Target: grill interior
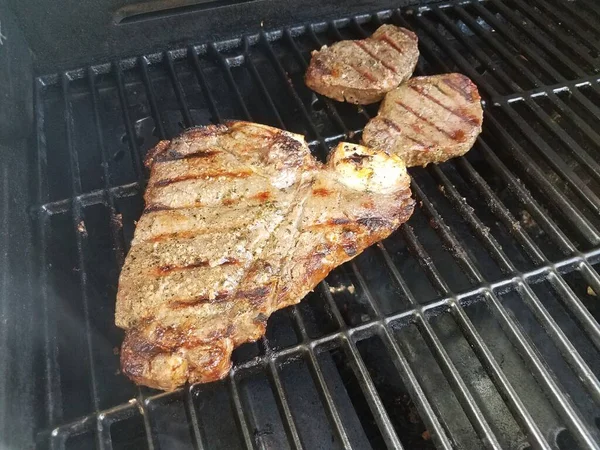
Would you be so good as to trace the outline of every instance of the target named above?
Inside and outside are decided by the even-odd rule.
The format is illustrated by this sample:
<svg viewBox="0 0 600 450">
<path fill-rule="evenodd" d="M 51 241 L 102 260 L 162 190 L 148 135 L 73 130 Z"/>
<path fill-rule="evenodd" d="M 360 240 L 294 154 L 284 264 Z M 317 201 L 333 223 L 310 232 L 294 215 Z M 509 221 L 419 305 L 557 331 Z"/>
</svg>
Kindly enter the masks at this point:
<svg viewBox="0 0 600 450">
<path fill-rule="evenodd" d="M 248 35 L 234 40 L 196 45 L 38 77 L 34 95 L 37 136 L 35 164 L 37 200 L 32 212 L 41 257 L 38 329 L 43 343 L 34 366 L 36 384 L 35 439 L 39 448 L 97 449 L 366 448 L 559 448 L 600 448 L 600 274 L 600 88 L 600 7 L 592 0 L 488 0 L 391 10 Z M 113 324 L 118 275 L 143 204 L 142 196 L 147 176 L 141 162 L 146 152 L 161 139 L 171 138 L 187 127 L 236 118 L 257 121 L 306 135 L 313 153 L 322 159 L 339 140 L 359 141 L 362 128 L 378 108 L 335 103 L 310 91 L 302 81 L 311 51 L 334 41 L 366 37 L 384 22 L 411 28 L 419 35 L 421 56 L 416 75 L 458 71 L 474 79 L 485 101 L 484 131 L 469 155 L 441 165 L 411 170 L 417 207 L 411 220 L 392 236 L 336 270 L 298 306 L 279 311 L 270 318 L 266 338 L 235 350 L 232 374 L 222 382 L 191 386 L 168 394 L 135 386 L 119 373 L 118 351 L 123 335 Z"/>
</svg>

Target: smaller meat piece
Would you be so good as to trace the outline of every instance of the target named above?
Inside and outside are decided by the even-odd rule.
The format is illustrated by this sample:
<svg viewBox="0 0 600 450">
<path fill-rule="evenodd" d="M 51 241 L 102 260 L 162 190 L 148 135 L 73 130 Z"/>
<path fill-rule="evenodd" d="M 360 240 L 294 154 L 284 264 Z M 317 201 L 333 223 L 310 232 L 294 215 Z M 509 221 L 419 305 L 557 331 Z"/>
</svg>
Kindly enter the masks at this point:
<svg viewBox="0 0 600 450">
<path fill-rule="evenodd" d="M 306 74 L 305 81 L 308 87 L 321 94 L 339 101 L 345 101 L 356 104 L 369 104 L 382 100 L 385 94 L 395 88 L 412 75 L 419 57 L 417 36 L 409 30 L 391 25 L 383 25 L 369 38 L 362 40 L 348 40 L 335 43 L 329 47 L 324 45 L 320 51 L 313 51 L 311 61 Z"/>
<path fill-rule="evenodd" d="M 408 167 L 443 162 L 451 158 L 463 155 L 472 147 L 481 130 L 483 118 L 483 112 L 477 87 L 471 80 L 462 74 L 452 73 L 433 76 L 415 77 L 388 94 L 382 104 L 376 117 L 369 121 L 363 132 L 363 141 L 367 146 L 396 154 L 402 158 Z"/>
</svg>

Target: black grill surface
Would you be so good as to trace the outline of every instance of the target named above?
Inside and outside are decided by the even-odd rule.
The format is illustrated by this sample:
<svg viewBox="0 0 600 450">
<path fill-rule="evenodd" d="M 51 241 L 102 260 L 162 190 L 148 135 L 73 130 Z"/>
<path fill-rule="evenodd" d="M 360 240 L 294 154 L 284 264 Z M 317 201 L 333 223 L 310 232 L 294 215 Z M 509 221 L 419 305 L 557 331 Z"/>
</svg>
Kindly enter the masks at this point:
<svg viewBox="0 0 600 450">
<path fill-rule="evenodd" d="M 38 204 L 34 212 L 42 257 L 39 329 L 44 343 L 37 366 L 36 441 L 40 448 L 97 449 L 367 448 L 448 449 L 600 448 L 600 278 L 597 267 L 600 262 L 600 6 L 593 0 L 488 0 L 388 11 L 251 35 L 225 42 L 201 44 L 41 77 L 36 82 Z M 340 139 L 359 141 L 362 128 L 378 108 L 335 103 L 308 90 L 302 79 L 312 50 L 342 39 L 357 39 L 368 35 L 384 22 L 412 28 L 419 35 L 421 56 L 416 75 L 457 71 L 470 76 L 479 87 L 485 102 L 484 131 L 469 155 L 441 165 L 411 169 L 417 207 L 411 220 L 392 236 L 336 270 L 298 306 L 279 311 L 270 318 L 266 338 L 234 351 L 235 367 L 224 381 L 164 393 L 135 386 L 119 373 L 119 348 L 124 334 L 113 323 L 118 274 L 142 208 L 146 175 L 141 161 L 148 150 L 161 139 L 171 138 L 187 127 L 234 119 L 252 120 L 304 134 L 319 159 Z"/>
</svg>

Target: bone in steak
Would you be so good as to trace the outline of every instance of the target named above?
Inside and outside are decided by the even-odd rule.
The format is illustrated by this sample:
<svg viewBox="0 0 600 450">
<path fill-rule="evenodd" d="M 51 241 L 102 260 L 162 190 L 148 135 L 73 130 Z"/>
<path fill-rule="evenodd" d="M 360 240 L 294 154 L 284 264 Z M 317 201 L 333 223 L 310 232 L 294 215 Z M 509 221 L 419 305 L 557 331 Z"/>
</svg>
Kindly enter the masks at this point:
<svg viewBox="0 0 600 450">
<path fill-rule="evenodd" d="M 115 323 L 126 330 L 121 355 L 122 371 L 137 383 L 169 391 L 187 382 L 209 382 L 224 377 L 231 368 L 231 351 L 240 344 L 258 339 L 264 334 L 268 317 L 276 310 L 297 303 L 334 268 L 357 255 L 370 245 L 386 237 L 410 217 L 414 207 L 405 166 L 400 158 L 357 145 L 342 143 L 332 153 L 325 165 L 313 159 L 303 137 L 271 127 L 245 122 L 231 122 L 221 125 L 191 129 L 171 142 L 162 141 L 147 157 L 151 173 L 145 197 L 146 208 L 139 222 L 120 277 Z"/>
<path fill-rule="evenodd" d="M 415 77 L 387 94 L 378 111 L 378 115 L 369 122 L 364 129 L 362 138 L 365 145 L 396 154 L 402 158 L 408 167 L 442 162 L 454 157 L 463 155 L 471 148 L 481 131 L 483 116 L 483 112 L 477 87 L 465 75 L 454 73 L 431 76 Z"/>
<path fill-rule="evenodd" d="M 305 78 L 307 86 L 321 94 L 339 101 L 345 101 L 357 104 L 369 104 L 381 100 L 385 94 L 395 88 L 412 75 L 419 56 L 417 36 L 409 30 L 391 25 L 383 25 L 369 38 L 362 40 L 350 40 L 337 42 L 330 46 L 325 46 L 319 51 L 314 51 Z"/>
</svg>

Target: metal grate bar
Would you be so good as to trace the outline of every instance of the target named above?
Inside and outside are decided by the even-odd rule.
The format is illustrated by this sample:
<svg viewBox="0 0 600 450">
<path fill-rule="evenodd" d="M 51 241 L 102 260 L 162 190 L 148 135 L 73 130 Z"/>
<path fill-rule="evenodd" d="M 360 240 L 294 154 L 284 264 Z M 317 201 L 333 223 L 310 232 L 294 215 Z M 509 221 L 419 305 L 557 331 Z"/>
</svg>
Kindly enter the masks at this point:
<svg viewBox="0 0 600 450">
<path fill-rule="evenodd" d="M 291 409 L 288 403 L 278 370 L 273 359 L 269 358 L 268 368 L 269 377 L 271 384 L 274 389 L 276 402 L 281 416 L 282 417 L 285 430 L 288 437 L 288 441 L 291 445 L 293 449 L 298 450 L 303 448 L 303 446 L 298 431 L 296 427 Z M 267 355 L 268 358 L 271 355 Z"/>
<path fill-rule="evenodd" d="M 431 10 L 436 18 L 438 18 L 444 26 L 462 45 L 471 49 L 473 53 L 484 66 L 488 69 L 512 92 L 518 92 L 523 89 L 510 77 L 478 47 L 469 44 L 466 39 L 465 34 L 461 32 L 459 28 L 437 7 L 432 7 Z M 434 28 L 431 21 L 424 16 L 419 16 L 418 21 L 422 24 L 426 24 L 428 32 Z M 460 53 L 453 49 L 453 52 L 458 55 Z M 439 36 L 439 33 L 431 33 L 436 36 Z M 451 48 L 450 46 L 444 45 L 445 48 Z"/>
<path fill-rule="evenodd" d="M 478 24 L 467 14 L 463 8 L 457 6 L 454 10 L 463 21 L 481 38 L 503 56 L 506 61 L 526 76 L 536 86 L 540 86 L 542 82 L 516 58 L 512 57 L 510 53 L 504 46 L 500 45 L 497 39 L 490 33 L 484 32 L 482 27 Z M 596 178 L 600 178 L 600 166 L 561 128 L 557 126 L 541 108 L 534 101 L 530 101 L 530 98 L 524 97 L 529 107 L 542 119 L 542 123 L 550 128 L 562 141 L 566 143 L 580 161 L 588 166 Z M 574 112 L 563 103 L 551 90 L 547 95 L 556 106 L 566 115 L 572 120 Z M 593 140 L 600 140 L 600 136 L 593 132 L 589 126 L 584 121 L 578 120 L 577 125 Z M 574 94 L 578 100 L 581 95 L 577 89 L 574 89 Z M 442 12 L 436 9 L 440 13 Z"/>
<path fill-rule="evenodd" d="M 490 187 L 481 176 L 473 167 L 466 158 L 459 158 L 456 163 L 468 180 L 476 186 L 478 190 L 485 199 L 491 210 L 502 222 L 507 230 L 516 238 L 523 247 L 525 251 L 534 264 L 538 265 L 549 262 L 541 250 L 527 233 L 523 229 L 521 225 L 504 205 Z"/>
<path fill-rule="evenodd" d="M 82 306 L 83 310 L 86 345 L 88 357 L 90 388 L 92 395 L 93 408 L 96 412 L 99 408 L 99 405 L 94 356 L 91 332 L 87 278 L 87 271 L 84 253 L 89 252 L 87 248 L 87 232 L 85 229 L 85 220 L 83 211 L 80 204 L 75 200 L 72 204 L 72 218 L 77 248 L 77 267 L 79 275 Z M 64 73 L 61 78 L 62 94 L 64 106 L 64 118 L 66 129 L 66 144 L 68 149 L 72 183 L 72 187 L 74 195 L 78 195 L 81 191 L 81 181 L 78 157 L 73 142 L 73 117 L 69 95 L 69 80 Z"/>
<path fill-rule="evenodd" d="M 509 30 L 504 23 L 500 21 L 478 2 L 475 2 L 471 4 L 482 17 L 500 34 L 502 38 L 508 41 L 531 61 L 535 61 L 537 65 L 556 80 L 564 83 L 560 86 L 565 86 L 565 78 L 545 60 L 541 58 L 537 52 L 529 45 L 515 37 L 514 33 Z M 570 91 L 577 100 L 597 118 L 600 113 L 600 109 L 579 92 L 575 85 Z M 564 103 L 554 94 L 554 90 L 545 88 L 544 92 L 548 94 L 549 98 L 562 110 Z M 518 59 L 505 56 L 506 61 L 519 67 L 525 73 L 525 68 Z M 498 41 L 488 33 L 480 33 L 480 36 L 487 41 L 496 42 Z M 468 15 L 461 7 L 457 7 L 455 10 L 464 18 Z M 586 131 L 588 127 L 585 122 L 579 120 L 576 124 Z M 471 28 L 475 31 L 482 28 L 480 26 L 473 23 Z M 597 77 L 596 75 L 591 80 L 596 81 Z M 595 83 L 591 85 L 597 90 Z M 498 49 L 503 47 L 498 43 Z"/>
<path fill-rule="evenodd" d="M 138 66 L 140 70 L 142 81 L 145 86 L 150 107 L 151 114 L 154 119 L 154 125 L 159 134 L 160 138 L 164 140 L 167 138 L 158 107 L 156 97 L 148 71 L 148 60 L 145 56 L 138 59 Z"/>
<path fill-rule="evenodd" d="M 592 208 L 595 212 L 600 212 L 600 200 L 596 194 L 589 188 L 539 136 L 525 121 L 521 121 L 509 104 L 502 110 L 505 111 L 512 121 L 523 133 L 540 151 L 546 160 L 566 182 L 570 185 L 574 192 Z M 490 60 L 485 54 L 475 47 L 470 47 L 464 40 L 464 36 L 457 27 L 453 24 L 436 8 L 432 9 L 439 17 L 443 19 L 447 29 L 454 35 L 468 48 L 470 48 L 479 59 L 483 63 L 497 75 L 507 77 L 505 73 Z M 475 72 L 465 58 L 448 44 L 445 40 L 441 39 L 427 20 L 421 17 L 417 17 L 417 21 L 424 25 L 438 45 L 450 54 L 453 59 L 465 73 L 469 68 L 471 72 Z M 518 87 L 514 90 L 521 90 Z"/>
<path fill-rule="evenodd" d="M 245 415 L 245 408 L 243 408 L 236 380 L 235 381 L 236 368 L 233 368 L 230 372 L 228 379 L 228 385 L 232 402 L 233 409 L 235 413 L 236 422 L 239 430 L 242 432 L 243 442 L 246 448 L 251 450 L 254 449 L 254 443 Z"/>
<path fill-rule="evenodd" d="M 394 429 L 393 425 L 381 400 L 374 384 L 355 344 L 350 337 L 342 340 L 344 350 L 347 355 L 352 356 L 349 360 L 352 368 L 359 381 L 361 388 L 365 394 L 365 398 L 373 414 L 375 420 L 386 444 L 388 447 L 401 450 L 403 447 Z"/>
<path fill-rule="evenodd" d="M 145 396 L 141 388 L 138 386 L 138 397 L 135 402 L 138 408 L 143 420 L 147 446 L 148 444 L 148 450 L 154 450 L 155 448 L 153 437 L 152 429 L 149 418 L 149 414 L 146 405 L 146 401 Z"/>
<path fill-rule="evenodd" d="M 600 43 L 599 39 L 591 33 L 586 30 L 582 23 L 583 22 L 593 30 L 595 30 L 595 26 L 588 22 L 588 17 L 582 14 L 575 8 L 568 6 L 562 5 L 562 11 L 558 11 L 555 6 L 544 0 L 536 0 L 536 6 L 545 10 L 549 16 L 553 17 L 559 24 L 563 23 L 567 24 L 572 32 L 579 35 L 582 41 L 592 44 L 588 47 L 591 51 Z M 565 14 L 566 10 L 569 14 Z"/>
<path fill-rule="evenodd" d="M 113 62 L 113 72 L 117 85 L 118 93 L 122 111 L 126 132 L 128 139 L 128 143 L 134 167 L 134 170 L 140 186 L 145 186 L 143 163 L 137 144 L 135 130 L 130 116 L 121 67 L 118 62 Z"/>
<path fill-rule="evenodd" d="M 336 107 L 330 99 L 314 92 L 314 94 L 317 98 L 324 103 L 327 114 L 330 119 L 332 119 L 343 132 L 345 137 L 350 137 L 350 131 L 337 111 Z M 308 68 L 308 64 L 306 60 L 302 55 L 289 30 L 284 30 L 284 36 L 295 58 L 302 67 L 305 72 Z M 312 26 L 307 26 L 304 31 L 310 36 L 313 41 L 318 41 L 315 34 Z"/>
<path fill-rule="evenodd" d="M 197 415 L 192 394 L 193 386 L 188 385 L 184 387 L 184 405 L 187 417 L 191 425 L 192 429 L 192 441 L 195 449 L 199 450 L 203 450 L 208 447 L 205 444 L 205 440 Z"/>
<path fill-rule="evenodd" d="M 535 163 L 518 144 L 510 134 L 497 120 L 492 113 L 487 115 L 488 123 L 492 125 L 510 145 L 506 147 L 514 157 L 528 169 L 531 176 L 540 186 L 545 194 L 552 199 L 556 206 L 566 213 L 569 213 L 565 217 L 575 224 L 580 232 L 584 235 L 586 239 L 595 244 L 600 243 L 600 236 L 596 228 L 590 223 L 588 219 L 581 214 L 572 204 L 573 203 L 553 185 Z"/>
<path fill-rule="evenodd" d="M 500 444 L 482 412 L 443 346 L 429 322 L 422 313 L 417 312 L 414 317 L 423 337 L 447 379 L 462 407 L 484 445 L 489 448 L 501 448 Z M 388 267 L 393 275 L 396 282 L 401 289 L 413 308 L 417 308 L 419 305 L 392 261 L 383 243 L 379 243 L 378 247 L 381 251 Z M 426 256 L 426 252 L 416 239 L 410 244 L 414 247 L 420 247 Z M 432 262 L 431 264 L 432 271 L 436 271 Z M 410 240 L 415 236 L 408 235 Z M 437 276 L 441 278 L 439 272 Z"/>
<path fill-rule="evenodd" d="M 528 432 L 529 438 L 540 448 L 547 449 L 551 448 L 548 442 L 514 389 L 498 363 L 462 307 L 459 302 L 450 301 L 451 311 L 453 316 L 476 355 L 482 363 L 494 384 L 521 426 Z"/>
<path fill-rule="evenodd" d="M 548 217 L 546 213 L 529 192 L 528 190 L 524 188 L 483 139 L 480 136 L 477 141 L 479 151 L 483 152 L 486 160 L 495 171 L 500 175 L 511 191 L 515 193 L 518 199 L 536 221 L 560 248 L 564 254 L 570 254 L 576 251 L 576 247 L 552 219 Z"/>
<path fill-rule="evenodd" d="M 486 298 L 494 308 L 500 321 L 501 325 L 511 340 L 513 344 L 519 351 L 529 365 L 539 383 L 547 393 L 550 400 L 561 416 L 566 422 L 576 439 L 586 448 L 596 449 L 600 448 L 594 436 L 586 425 L 584 420 L 571 401 L 564 393 L 564 389 L 559 385 L 550 371 L 538 356 L 536 351 L 528 339 L 518 327 L 494 293 L 491 291 L 486 294 Z"/>
<path fill-rule="evenodd" d="M 88 71 L 88 86 L 92 99 L 92 106 L 94 114 L 94 121 L 102 163 L 104 178 L 104 186 L 103 193 L 108 202 L 108 206 L 110 218 L 110 228 L 117 264 L 122 265 L 125 257 L 125 252 L 122 240 L 119 236 L 121 229 L 120 221 L 119 221 L 114 199 L 116 191 L 110 188 L 111 180 L 108 161 L 109 159 L 104 143 L 104 139 L 101 132 L 102 128 L 99 109 L 97 88 L 95 82 L 95 74 L 90 68 Z M 78 200 L 81 205 L 85 207 L 85 202 L 81 200 L 83 196 L 79 196 Z"/>
<path fill-rule="evenodd" d="M 389 324 L 384 318 L 363 277 L 354 262 L 350 262 L 352 270 L 360 285 L 362 290 L 366 293 L 366 297 L 371 309 L 374 313 L 377 323 L 382 324 L 378 334 L 382 339 L 386 347 L 388 353 L 395 356 L 392 360 L 394 365 L 400 374 L 404 374 L 403 378 L 408 381 L 407 385 L 411 392 L 413 400 L 418 406 L 420 412 L 425 413 L 422 418 L 428 429 L 433 431 L 432 437 L 438 446 L 446 449 L 453 448 L 452 444 L 448 438 L 446 431 L 437 417 L 427 397 L 419 383 L 408 361 L 407 361 L 394 337 Z M 325 293 L 329 302 L 334 303 L 328 288 Z M 413 310 L 412 315 L 416 312 Z"/>
<path fill-rule="evenodd" d="M 328 386 L 325 380 L 325 377 L 318 363 L 315 352 L 316 345 L 306 345 L 310 340 L 306 331 L 305 325 L 296 305 L 291 307 L 291 314 L 294 320 L 294 324 L 297 332 L 301 338 L 302 345 L 306 346 L 309 366 L 313 380 L 316 384 L 321 399 L 326 409 L 326 412 L 337 436 L 345 449 L 351 449 L 351 444 L 336 406 Z"/>
<path fill-rule="evenodd" d="M 600 383 L 592 371 L 556 322 L 550 313 L 544 306 L 542 302 L 536 295 L 528 284 L 524 283 L 520 285 L 520 295 L 552 340 L 570 366 L 596 402 L 600 403 Z M 575 296 L 571 291 L 570 295 Z"/>
<path fill-rule="evenodd" d="M 581 0 L 577 3 L 580 4 L 586 3 L 585 4 L 590 11 L 592 11 L 598 15 L 600 15 L 600 10 L 594 0 Z"/>
<path fill-rule="evenodd" d="M 502 249 L 497 241 L 487 228 L 475 214 L 473 209 L 467 202 L 467 200 L 460 195 L 454 186 L 446 176 L 439 166 L 434 166 L 430 169 L 435 175 L 437 179 L 441 181 L 443 188 L 443 194 L 463 217 L 470 226 L 499 265 L 501 269 L 504 273 L 515 273 L 517 269 Z"/>
<path fill-rule="evenodd" d="M 579 323 L 598 350 L 600 350 L 600 326 L 598 323 L 581 301 L 573 292 L 568 285 L 562 278 L 551 273 L 548 279 L 557 293 L 559 293 L 563 302 L 569 311 Z M 587 280 L 591 283 L 596 283 L 600 288 L 600 279 L 595 272 L 584 260 L 580 269 L 585 269 L 588 276 L 592 280 Z"/>
<path fill-rule="evenodd" d="M 508 19 L 515 27 L 524 33 L 533 41 L 545 51 L 550 54 L 559 61 L 566 67 L 573 71 L 576 75 L 581 77 L 586 75 L 585 71 L 580 68 L 578 64 L 565 55 L 546 39 L 545 39 L 537 33 L 533 31 L 528 27 L 524 26 L 521 19 L 511 10 L 498 0 L 489 0 L 489 3 L 494 5 L 494 7 L 502 12 L 504 18 Z"/>
<path fill-rule="evenodd" d="M 195 48 L 190 46 L 188 49 L 188 58 L 191 62 L 192 67 L 196 76 L 204 96 L 206 99 L 210 110 L 212 115 L 213 122 L 219 123 L 223 120 L 218 111 L 216 107 L 216 104 L 211 92 L 210 91 L 204 74 L 199 62 L 198 54 Z"/>
<path fill-rule="evenodd" d="M 171 53 L 171 52 L 166 51 L 163 56 L 163 59 L 166 63 L 167 68 L 167 72 L 173 86 L 175 94 L 177 101 L 180 106 L 184 121 L 184 125 L 188 128 L 194 125 L 185 96 L 175 70 Z"/>
<path fill-rule="evenodd" d="M 44 390 L 46 397 L 45 401 L 47 422 L 46 426 L 52 426 L 56 423 L 62 421 L 62 398 L 59 379 L 60 375 L 57 365 L 57 347 L 53 341 L 50 320 L 49 275 L 46 250 L 48 241 L 49 216 L 40 211 L 38 215 L 38 243 L 40 250 L 40 261 L 39 272 L 43 319 L 44 351 L 45 359 L 44 363 L 45 369 L 45 385 Z M 37 194 L 38 202 L 42 203 L 48 199 L 47 178 L 47 152 L 44 128 L 45 124 L 42 95 L 43 87 L 40 82 L 34 83 L 35 96 L 37 155 L 38 190 Z"/>
<path fill-rule="evenodd" d="M 506 24 L 501 21 L 479 2 L 472 2 L 468 5 L 474 7 L 477 12 L 488 24 L 492 25 L 497 32 L 501 33 L 503 39 L 505 39 L 509 42 L 524 55 L 527 55 L 528 60 L 535 62 L 539 68 L 543 70 L 548 75 L 558 82 L 562 82 L 566 81 L 566 78 L 544 59 L 529 45 L 522 40 L 517 38 L 513 32 L 509 30 Z M 462 10 L 458 7 L 458 11 Z"/>
<path fill-rule="evenodd" d="M 222 54 L 217 50 L 215 44 L 209 44 L 207 48 L 209 54 L 218 64 L 221 68 L 225 76 L 228 85 L 233 92 L 238 104 L 242 111 L 243 117 L 247 120 L 252 121 L 252 117 L 247 108 L 244 101 L 242 96 L 233 78 L 229 64 Z"/>
<path fill-rule="evenodd" d="M 533 100 L 526 98 L 525 102 L 540 120 L 540 122 L 565 144 L 570 149 L 570 155 L 578 160 L 596 180 L 600 181 L 600 166 L 593 157 L 580 146 L 563 128 L 559 127 L 541 107 Z M 565 106 L 565 110 L 569 112 L 570 109 Z M 594 134 L 588 126 L 588 128 L 592 134 Z M 594 138 L 600 138 L 597 134 Z M 507 109 L 512 110 L 508 105 Z M 582 130 L 586 127 L 581 127 Z M 556 99 L 558 98 L 552 94 Z M 594 142 L 600 142 L 597 140 Z"/>
<path fill-rule="evenodd" d="M 588 448 L 599 448 L 595 443 L 593 436 L 587 428 L 583 419 L 570 400 L 556 382 L 549 368 L 542 362 L 531 344 L 491 289 L 485 288 L 485 296 L 494 308 L 502 326 L 514 345 L 526 359 L 535 374 L 538 381 L 547 391 L 550 399 L 563 418 L 569 425 L 577 439 Z M 448 227 L 439 221 L 436 230 L 452 249 L 462 250 L 453 252 L 457 260 L 470 277 L 478 281 L 484 279 Z M 414 188 L 415 194 L 422 202 L 428 212 L 433 213 L 432 218 L 437 221 L 441 219 L 429 201 L 415 184 Z M 432 270 L 437 271 L 433 263 L 428 265 Z M 521 286 L 526 283 L 522 281 L 518 282 Z M 435 274 L 435 278 L 439 278 L 439 274 Z"/>
<path fill-rule="evenodd" d="M 248 37 L 244 37 L 243 41 L 244 61 L 248 68 L 254 81 L 258 86 L 261 92 L 262 96 L 267 102 L 276 119 L 277 126 L 282 129 L 287 130 L 287 129 L 265 85 L 265 84 L 255 66 L 249 53 L 249 44 Z"/>
<path fill-rule="evenodd" d="M 373 414 L 376 423 L 388 448 L 401 449 L 403 448 L 396 432 L 374 384 L 362 359 L 352 336 L 346 329 L 344 320 L 331 294 L 326 281 L 322 281 L 320 285 L 327 301 L 328 306 L 338 325 L 338 327 L 342 329 L 341 336 L 342 347 L 345 353 L 349 358 L 350 365 L 359 383 L 366 400 Z M 376 310 L 376 305 L 372 304 L 373 309 Z"/>
<path fill-rule="evenodd" d="M 458 6 L 452 10 L 460 19 L 464 23 L 468 26 L 470 30 L 497 52 L 510 64 L 522 74 L 537 88 L 543 86 L 543 82 L 518 60 L 520 59 L 514 57 L 506 47 L 500 44 L 493 34 L 488 32 L 469 15 L 462 7 Z M 443 11 L 435 7 L 434 12 L 440 17 L 442 17 L 444 22 L 448 23 L 449 20 L 446 14 L 442 12 Z"/>
<path fill-rule="evenodd" d="M 572 37 L 565 34 L 561 28 L 555 26 L 549 21 L 546 22 L 542 20 L 543 15 L 538 11 L 533 10 L 532 8 L 521 0 L 512 0 L 517 4 L 519 9 L 523 12 L 530 18 L 531 22 L 535 23 L 538 27 L 546 33 L 551 34 L 554 38 L 558 38 L 562 43 L 569 47 L 573 54 L 575 54 L 593 67 L 597 67 L 597 62 L 590 57 L 588 51 L 581 47 Z M 564 14 L 562 14 L 560 20 L 565 21 Z M 570 59 L 567 59 L 574 65 L 578 65 Z M 582 27 L 576 27 L 579 29 Z"/>
<path fill-rule="evenodd" d="M 508 105 L 503 109 L 512 120 L 529 140 L 532 143 L 539 149 L 548 163 L 556 172 L 573 190 L 596 214 L 600 213 L 600 199 L 581 179 L 568 165 L 525 121 L 521 120 L 512 107 Z M 578 157 L 583 161 L 592 165 L 591 173 L 598 172 L 598 166 L 582 149 L 580 153 L 573 151 L 573 156 Z"/>
<path fill-rule="evenodd" d="M 318 140 L 323 157 L 328 154 L 328 147 L 312 121 L 308 112 L 304 104 L 293 86 L 289 81 L 281 64 L 275 55 L 265 33 L 261 30 L 260 39 L 260 43 L 272 65 L 294 100 L 302 115 L 312 135 Z"/>
</svg>

